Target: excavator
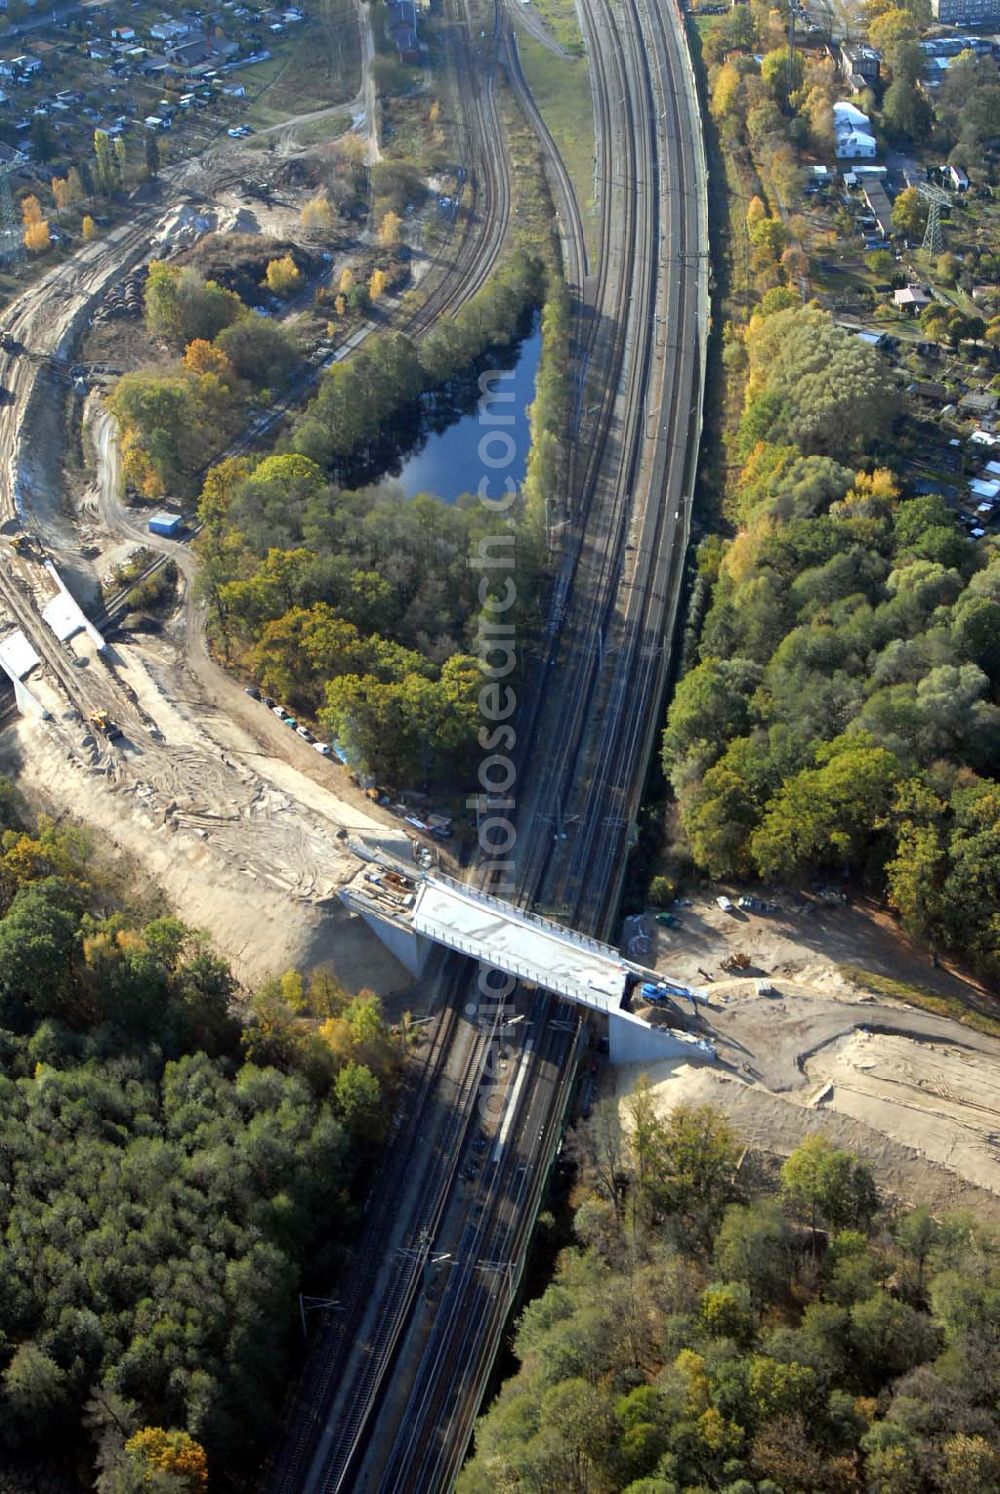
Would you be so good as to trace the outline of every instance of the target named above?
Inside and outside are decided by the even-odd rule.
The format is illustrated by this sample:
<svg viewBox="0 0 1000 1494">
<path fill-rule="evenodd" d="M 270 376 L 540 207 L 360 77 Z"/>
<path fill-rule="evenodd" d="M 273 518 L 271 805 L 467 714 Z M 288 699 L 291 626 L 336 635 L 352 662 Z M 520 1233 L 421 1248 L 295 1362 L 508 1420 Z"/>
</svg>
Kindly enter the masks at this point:
<svg viewBox="0 0 1000 1494">
<path fill-rule="evenodd" d="M 110 718 L 106 710 L 101 709 L 93 712 L 89 718 L 90 724 L 109 741 L 114 741 L 122 736 L 121 728 Z"/>
</svg>

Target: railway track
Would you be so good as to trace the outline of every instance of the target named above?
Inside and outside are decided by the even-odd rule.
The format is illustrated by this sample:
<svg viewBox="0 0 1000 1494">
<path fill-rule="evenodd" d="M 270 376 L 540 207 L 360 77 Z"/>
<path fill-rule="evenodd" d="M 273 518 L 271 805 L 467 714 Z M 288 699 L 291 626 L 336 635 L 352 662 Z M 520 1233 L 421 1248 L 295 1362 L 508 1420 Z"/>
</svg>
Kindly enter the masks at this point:
<svg viewBox="0 0 1000 1494">
<path fill-rule="evenodd" d="M 602 208 L 605 235 L 623 231 L 635 280 L 604 246 L 596 303 L 615 324 L 610 337 L 597 328 L 588 339 L 589 379 L 603 386 L 594 436 L 587 449 L 583 535 L 566 573 L 565 611 L 552 630 L 565 638 L 548 704 L 535 717 L 526 758 L 532 764 L 545 753 L 527 815 L 518 816 L 527 853 L 519 865 L 518 888 L 522 902 L 542 901 L 583 929 L 605 934 L 615 907 L 627 836 L 656 727 L 682 581 L 700 420 L 703 287 L 699 256 L 706 248 L 700 203 L 704 179 L 691 124 L 678 100 L 690 91 L 676 18 L 649 0 L 622 0 L 619 5 L 582 0 L 597 81 L 600 139 L 618 163 Z M 529 1134 L 519 1136 L 507 1166 L 486 1192 L 483 1216 L 460 1241 L 463 1264 L 449 1279 L 407 1400 L 383 1420 L 395 1433 L 388 1465 L 369 1473 L 358 1489 L 434 1494 L 452 1486 L 512 1299 L 489 1294 L 477 1268 L 484 1256 L 517 1271 L 537 1205 L 517 1182 L 546 1149 Z M 558 797 L 573 828 L 565 841 L 553 838 L 543 810 Z M 544 1087 L 544 1065 L 536 1064 L 520 1105 L 528 1111 Z M 573 1070 L 564 1052 L 551 1099 L 568 1099 Z"/>
<path fill-rule="evenodd" d="M 407 1224 L 407 1254 L 399 1257 L 382 1300 L 382 1317 L 368 1342 L 363 1362 L 338 1400 L 336 1391 L 359 1329 L 361 1308 L 370 1293 L 406 1175 L 422 1141 L 423 1120 L 447 1077 L 448 1056 L 460 1024 L 457 1009 L 467 978 L 464 962 L 456 961 L 455 986 L 435 1052 L 413 1111 L 405 1164 L 393 1159 L 388 1186 L 380 1188 L 381 1208 L 367 1225 L 356 1252 L 347 1308 L 334 1328 L 323 1334 L 310 1359 L 281 1450 L 263 1477 L 267 1488 L 275 1494 L 348 1488 L 359 1454 L 363 1451 L 372 1413 L 412 1309 L 423 1271 L 422 1261 L 440 1223 L 440 1213 L 450 1195 L 474 1109 L 477 1087 L 497 1029 L 477 1030 L 452 1106 L 445 1144 L 436 1148 L 436 1172 L 424 1187 Z M 449 28 L 447 46 L 469 150 L 468 170 L 476 195 L 476 217 L 468 220 L 450 272 L 400 329 L 418 337 L 482 288 L 496 264 L 510 227 L 511 185 L 494 90 L 502 36 L 499 15 L 488 55 L 470 46 L 467 10 Z"/>
</svg>

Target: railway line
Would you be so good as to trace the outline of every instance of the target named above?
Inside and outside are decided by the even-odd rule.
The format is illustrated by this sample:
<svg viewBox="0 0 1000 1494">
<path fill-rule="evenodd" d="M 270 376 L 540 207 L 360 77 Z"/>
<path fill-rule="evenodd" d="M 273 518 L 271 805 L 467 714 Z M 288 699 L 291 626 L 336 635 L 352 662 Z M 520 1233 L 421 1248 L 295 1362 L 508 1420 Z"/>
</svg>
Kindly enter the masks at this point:
<svg viewBox="0 0 1000 1494">
<path fill-rule="evenodd" d="M 595 83 L 599 159 L 605 172 L 602 211 L 603 252 L 589 291 L 594 314 L 582 327 L 577 353 L 585 362 L 579 397 L 596 392 L 582 454 L 577 543 L 565 552 L 538 699 L 520 768 L 529 790 L 519 814 L 518 897 L 547 907 L 585 929 L 604 934 L 614 909 L 628 833 L 656 725 L 683 573 L 700 418 L 706 227 L 701 206 L 704 186 L 692 92 L 676 15 L 651 0 L 582 0 Z M 368 1447 L 351 1482 L 321 1479 L 305 1487 L 422 1494 L 449 1488 L 459 1467 L 514 1292 L 557 1133 L 573 1084 L 574 1022 L 546 1026 L 544 1013 L 520 998 L 537 1039 L 524 1055 L 525 1079 L 503 1150 L 472 1201 L 458 1197 L 436 1244 L 455 1253 L 432 1311 L 419 1312 L 373 1421 Z"/>
</svg>

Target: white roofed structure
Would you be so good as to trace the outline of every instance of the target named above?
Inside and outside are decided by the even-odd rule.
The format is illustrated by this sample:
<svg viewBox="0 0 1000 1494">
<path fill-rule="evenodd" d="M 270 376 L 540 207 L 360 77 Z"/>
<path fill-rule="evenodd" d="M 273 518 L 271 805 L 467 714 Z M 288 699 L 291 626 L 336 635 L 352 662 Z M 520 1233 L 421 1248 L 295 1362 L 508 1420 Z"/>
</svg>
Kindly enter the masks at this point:
<svg viewBox="0 0 1000 1494">
<path fill-rule="evenodd" d="M 629 973 L 655 980 L 655 975 L 623 960 L 618 951 L 589 937 L 457 883 L 437 877 L 420 884 L 411 915 L 412 926 L 420 934 L 575 1001 L 606 1012 L 620 1009 Z"/>
</svg>

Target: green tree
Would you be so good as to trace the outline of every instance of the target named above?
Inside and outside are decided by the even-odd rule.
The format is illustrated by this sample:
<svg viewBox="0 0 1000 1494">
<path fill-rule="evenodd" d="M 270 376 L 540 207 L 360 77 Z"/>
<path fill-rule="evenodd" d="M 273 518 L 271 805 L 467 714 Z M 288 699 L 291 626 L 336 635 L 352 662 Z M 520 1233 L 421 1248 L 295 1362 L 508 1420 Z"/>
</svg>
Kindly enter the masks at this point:
<svg viewBox="0 0 1000 1494">
<path fill-rule="evenodd" d="M 760 70 L 761 80 L 774 98 L 782 107 L 786 106 L 790 95 L 795 93 L 802 86 L 804 74 L 804 65 L 803 54 L 795 48 L 781 47 L 768 52 L 762 58 Z"/>
<path fill-rule="evenodd" d="M 774 1203 L 756 1202 L 746 1206 L 733 1204 L 727 1208 L 715 1238 L 714 1257 L 716 1268 L 725 1279 L 746 1284 L 754 1307 L 761 1312 L 789 1288 L 791 1275 L 791 1244 L 788 1224 L 778 1207 Z"/>
<path fill-rule="evenodd" d="M 896 232 L 907 237 L 912 241 L 921 238 L 926 225 L 927 213 L 926 204 L 915 187 L 906 187 L 895 198 L 892 209 L 892 223 Z"/>
<path fill-rule="evenodd" d="M 869 1227 L 878 1207 L 878 1195 L 870 1170 L 850 1153 L 833 1147 L 821 1134 L 808 1136 L 791 1154 L 781 1169 L 782 1194 L 792 1209 L 809 1223 L 814 1233 L 821 1224 L 830 1229 L 842 1229 L 850 1226 Z"/>
<path fill-rule="evenodd" d="M 380 1114 L 381 1090 L 378 1080 L 367 1066 L 352 1061 L 347 1063 L 339 1072 L 335 1081 L 334 1094 L 337 1108 L 349 1130 L 357 1134 L 376 1135 L 380 1132 L 382 1118 Z"/>
<path fill-rule="evenodd" d="M 180 349 L 197 339 L 212 340 L 245 312 L 239 297 L 210 280 L 206 281 L 194 268 L 185 268 L 154 260 L 150 265 L 144 293 L 146 323 L 150 331 Z M 235 367 L 236 360 L 229 356 Z"/>
<path fill-rule="evenodd" d="M 27 1339 L 17 1347 L 1 1377 L 7 1406 L 19 1432 L 25 1437 L 33 1439 L 44 1435 L 53 1412 L 64 1404 L 67 1392 L 66 1377 L 61 1368 L 36 1344 Z"/>
</svg>

